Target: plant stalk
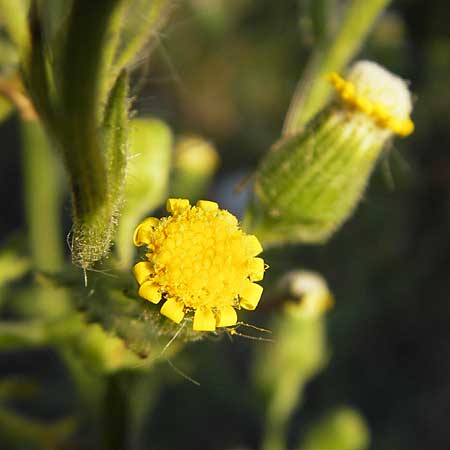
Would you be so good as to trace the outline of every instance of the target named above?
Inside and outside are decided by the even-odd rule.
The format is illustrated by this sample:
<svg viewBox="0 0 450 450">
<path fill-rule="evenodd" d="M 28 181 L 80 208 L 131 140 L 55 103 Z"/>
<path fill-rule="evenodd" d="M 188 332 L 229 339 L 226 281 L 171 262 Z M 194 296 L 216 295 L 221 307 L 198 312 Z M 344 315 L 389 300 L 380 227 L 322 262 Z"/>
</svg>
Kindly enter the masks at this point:
<svg viewBox="0 0 450 450">
<path fill-rule="evenodd" d="M 38 270 L 52 272 L 59 270 L 63 263 L 63 239 L 61 228 L 60 208 L 62 197 L 59 174 L 60 170 L 59 164 L 40 123 L 35 121 L 23 121 L 21 127 L 22 136 L 25 212 L 28 229 L 28 238 L 34 267 Z"/>
<path fill-rule="evenodd" d="M 325 104 L 331 91 L 331 87 L 326 80 L 326 76 L 333 71 L 341 72 L 361 46 L 378 16 L 391 0 L 351 0 L 337 35 L 318 46 L 312 55 L 298 84 L 286 117 L 282 134 L 288 136 L 300 131 L 304 126 Z"/>
</svg>

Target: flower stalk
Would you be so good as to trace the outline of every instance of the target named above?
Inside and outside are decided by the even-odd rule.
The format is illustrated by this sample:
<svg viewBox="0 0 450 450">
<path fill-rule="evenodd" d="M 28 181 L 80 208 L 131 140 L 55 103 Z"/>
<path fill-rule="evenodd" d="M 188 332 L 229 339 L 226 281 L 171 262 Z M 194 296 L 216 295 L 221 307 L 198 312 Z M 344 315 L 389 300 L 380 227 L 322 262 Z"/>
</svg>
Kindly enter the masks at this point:
<svg viewBox="0 0 450 450">
<path fill-rule="evenodd" d="M 287 114 L 283 130 L 283 136 L 290 136 L 300 131 L 313 116 L 324 107 L 332 90 L 323 80 L 328 73 L 335 71 L 341 72 L 361 46 L 378 16 L 388 4 L 390 0 L 351 0 L 348 5 L 337 35 L 331 36 L 319 43 L 311 57 L 302 77 L 299 82 Z M 317 26 L 323 29 L 323 25 Z"/>
<path fill-rule="evenodd" d="M 272 321 L 270 328 L 277 337 L 275 343 L 258 351 L 254 374 L 257 384 L 266 397 L 267 403 L 265 428 L 263 437 L 262 450 L 285 450 L 289 423 L 292 414 L 301 399 L 304 387 L 327 363 L 327 350 L 324 314 L 328 308 L 332 297 L 325 280 L 319 275 L 311 272 L 294 271 L 287 274 L 280 280 L 277 289 L 285 294 L 281 312 Z"/>
</svg>

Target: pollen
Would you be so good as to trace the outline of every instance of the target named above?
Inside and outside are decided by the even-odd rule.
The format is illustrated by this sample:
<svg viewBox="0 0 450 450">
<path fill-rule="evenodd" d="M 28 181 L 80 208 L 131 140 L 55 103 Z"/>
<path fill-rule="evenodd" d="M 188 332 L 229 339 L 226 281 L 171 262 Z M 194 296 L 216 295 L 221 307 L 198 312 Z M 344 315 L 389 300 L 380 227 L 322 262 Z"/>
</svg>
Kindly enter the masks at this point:
<svg viewBox="0 0 450 450">
<path fill-rule="evenodd" d="M 382 102 L 371 98 L 366 94 L 374 92 L 376 96 L 379 96 L 380 89 L 366 90 L 363 94 L 357 84 L 345 79 L 335 72 L 331 72 L 328 76 L 329 81 L 333 86 L 343 102 L 348 106 L 354 109 L 362 112 L 373 119 L 378 126 L 388 129 L 401 136 L 406 137 L 414 131 L 414 125 L 412 121 L 409 117 L 401 118 L 392 113 L 390 107 Z M 387 76 L 383 73 L 380 78 L 381 80 Z M 366 65 L 369 63 L 361 63 Z"/>
<path fill-rule="evenodd" d="M 218 327 L 228 327 L 237 324 L 237 309 L 255 310 L 262 294 L 263 288 L 255 282 L 263 279 L 265 268 L 264 260 L 258 256 L 263 250 L 256 236 L 246 234 L 239 228 L 238 219 L 227 211 L 220 209 L 216 202 L 201 200 L 193 207 L 186 199 L 168 199 L 166 206 L 170 216 L 159 219 L 151 217 L 146 219 L 136 227 L 133 239 L 135 246 L 147 246 L 146 260 L 136 263 L 133 271 L 139 286 L 139 295 L 152 303 L 162 303 L 160 313 L 178 324 L 187 317 L 193 317 L 193 329 L 197 331 L 213 331 Z"/>
</svg>

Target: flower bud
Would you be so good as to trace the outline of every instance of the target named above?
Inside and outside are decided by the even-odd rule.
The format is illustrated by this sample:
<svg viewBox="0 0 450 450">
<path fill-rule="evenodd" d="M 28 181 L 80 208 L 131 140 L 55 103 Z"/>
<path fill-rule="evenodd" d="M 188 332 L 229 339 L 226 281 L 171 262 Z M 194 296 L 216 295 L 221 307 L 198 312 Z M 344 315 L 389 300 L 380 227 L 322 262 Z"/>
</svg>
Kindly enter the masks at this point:
<svg viewBox="0 0 450 450">
<path fill-rule="evenodd" d="M 334 298 L 328 287 L 327 283 L 323 277 L 315 272 L 300 270 L 296 270 L 286 274 L 281 280 L 278 287 L 281 292 L 285 292 L 285 298 L 289 301 L 286 301 L 285 307 L 288 314 L 301 319 L 312 319 L 320 317 L 332 307 L 334 302 Z"/>
<path fill-rule="evenodd" d="M 174 171 L 171 189 L 171 196 L 176 197 L 185 197 L 194 202 L 204 195 L 208 187 L 209 183 L 217 168 L 219 161 L 218 153 L 214 146 L 209 142 L 199 137 L 189 136 L 185 136 L 178 140 L 175 148 L 174 163 Z"/>
<path fill-rule="evenodd" d="M 342 407 L 330 413 L 308 431 L 300 450 L 363 450 L 368 447 L 370 440 L 370 434 L 366 423 L 362 416 L 356 411 L 347 407 Z"/>
<path fill-rule="evenodd" d="M 289 385 L 289 398 L 285 399 L 287 409 L 295 405 L 290 403 L 296 400 L 296 393 L 301 391 L 302 386 L 318 373 L 325 365 L 328 357 L 324 317 L 324 313 L 332 304 L 333 298 L 323 277 L 313 272 L 296 270 L 288 273 L 282 277 L 277 286 L 276 296 L 285 299 L 284 306 L 280 315 L 275 316 L 269 326 L 276 341 L 270 346 L 261 349 L 258 355 L 255 373 L 257 382 L 264 391 L 274 392 L 285 389 L 283 385 Z"/>
<path fill-rule="evenodd" d="M 373 62 L 361 61 L 352 67 L 346 80 L 334 73 L 329 75 L 329 80 L 337 91 L 334 100 L 302 132 L 278 143 L 263 160 L 256 175 L 254 200 L 246 220 L 246 225 L 266 243 L 299 242 L 320 242 L 328 239 L 339 226 L 349 217 L 363 194 L 370 175 L 383 148 L 395 133 L 404 137 L 413 131 L 413 124 L 409 117 L 412 107 L 410 93 L 405 82 Z"/>
</svg>

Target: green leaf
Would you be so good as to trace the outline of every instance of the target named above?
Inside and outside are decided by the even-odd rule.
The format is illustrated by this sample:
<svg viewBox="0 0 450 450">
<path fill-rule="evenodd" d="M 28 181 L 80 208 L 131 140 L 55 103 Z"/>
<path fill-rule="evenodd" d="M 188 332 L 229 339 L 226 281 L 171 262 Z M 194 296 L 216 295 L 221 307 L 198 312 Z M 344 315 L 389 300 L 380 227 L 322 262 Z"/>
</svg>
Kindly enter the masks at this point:
<svg viewBox="0 0 450 450">
<path fill-rule="evenodd" d="M 129 105 L 128 94 L 128 76 L 124 71 L 117 81 L 110 95 L 105 111 L 105 118 L 102 126 L 103 136 L 104 157 L 107 169 L 107 197 L 104 203 L 94 214 L 86 216 L 82 215 L 74 217 L 74 244 L 72 250 L 72 260 L 83 267 L 88 267 L 107 254 L 110 248 L 116 227 L 124 187 L 127 161 L 128 145 L 128 109 Z"/>
</svg>

